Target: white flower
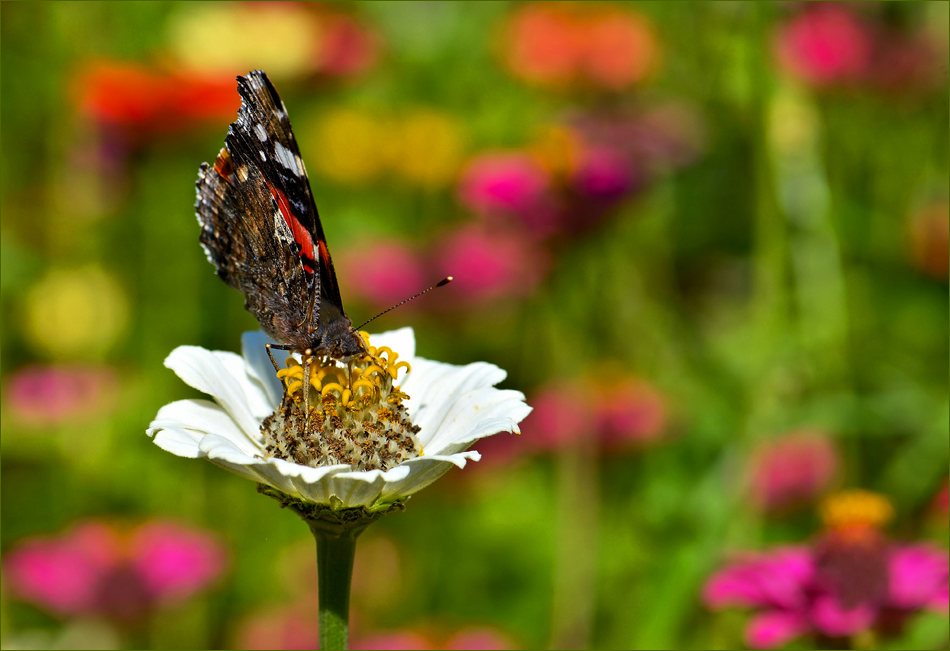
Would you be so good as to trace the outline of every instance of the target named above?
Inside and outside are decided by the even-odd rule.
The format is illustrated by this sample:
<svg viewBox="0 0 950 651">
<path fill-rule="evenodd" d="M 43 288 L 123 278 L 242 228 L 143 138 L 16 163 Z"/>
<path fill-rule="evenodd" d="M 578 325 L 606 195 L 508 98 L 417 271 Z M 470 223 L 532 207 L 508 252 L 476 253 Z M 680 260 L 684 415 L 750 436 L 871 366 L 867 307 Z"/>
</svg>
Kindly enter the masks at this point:
<svg viewBox="0 0 950 651">
<path fill-rule="evenodd" d="M 164 363 L 189 385 L 212 396 L 215 400 L 182 400 L 163 406 L 146 432 L 160 448 L 182 457 L 204 458 L 239 475 L 270 486 L 294 498 L 338 508 L 363 507 L 371 511 L 380 510 L 419 491 L 454 466 L 464 467 L 467 460 L 480 460 L 478 451 L 465 451 L 475 440 L 501 432 L 518 433 L 517 425 L 530 411 L 521 392 L 493 388 L 507 376 L 505 371 L 489 363 L 477 362 L 462 367 L 416 357 L 414 336 L 411 327 L 372 336 L 373 345 L 390 347 L 412 366 L 409 374 L 402 368 L 396 381 L 410 398 L 406 404 L 413 424 L 421 428 L 417 436 L 425 455 L 405 461 L 388 470 L 353 471 L 349 465 L 309 467 L 266 455 L 261 430 L 262 421 L 274 412 L 281 400 L 283 390 L 263 347 L 268 340 L 262 332 L 245 333 L 242 339 L 243 356 L 186 345 L 173 350 Z"/>
</svg>

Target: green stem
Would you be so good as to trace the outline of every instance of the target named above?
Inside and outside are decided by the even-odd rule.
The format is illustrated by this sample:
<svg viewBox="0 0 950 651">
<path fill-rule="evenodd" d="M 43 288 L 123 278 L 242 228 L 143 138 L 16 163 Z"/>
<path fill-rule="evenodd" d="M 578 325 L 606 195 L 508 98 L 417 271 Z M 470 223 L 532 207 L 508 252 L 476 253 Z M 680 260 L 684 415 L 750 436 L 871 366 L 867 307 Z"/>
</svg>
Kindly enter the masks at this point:
<svg viewBox="0 0 950 651">
<path fill-rule="evenodd" d="M 305 501 L 264 484 L 258 484 L 258 492 L 277 500 L 283 508 L 287 508 L 294 512 L 306 522 L 317 543 L 318 584 L 319 592 L 319 637 L 321 650 L 346 649 L 348 644 L 348 622 L 350 589 L 357 537 L 367 526 L 387 513 L 401 511 L 405 509 L 404 501 L 375 505 L 372 509 L 364 507 L 342 508 L 339 498 L 332 497 L 329 504 L 321 504 Z"/>
<path fill-rule="evenodd" d="M 319 630 L 320 650 L 339 650 L 348 648 L 348 622 L 350 591 L 357 536 L 362 531 L 362 527 L 350 529 L 337 535 L 332 534 L 318 527 L 311 527 L 317 544 L 317 553 L 319 596 Z"/>
</svg>

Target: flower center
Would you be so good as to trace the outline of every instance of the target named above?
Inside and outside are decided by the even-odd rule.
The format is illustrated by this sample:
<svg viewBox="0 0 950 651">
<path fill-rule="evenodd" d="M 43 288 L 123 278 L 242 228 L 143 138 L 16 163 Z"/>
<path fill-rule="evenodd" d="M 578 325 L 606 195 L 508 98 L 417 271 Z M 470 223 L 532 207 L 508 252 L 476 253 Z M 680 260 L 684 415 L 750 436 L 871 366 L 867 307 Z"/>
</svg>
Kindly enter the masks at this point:
<svg viewBox="0 0 950 651">
<path fill-rule="evenodd" d="M 410 458 L 422 456 L 423 450 L 416 436 L 420 428 L 412 424 L 403 402 L 409 398 L 394 382 L 401 368 L 411 369 L 407 361 L 397 362 L 398 354 L 385 346 L 371 347 L 368 333 L 360 332 L 366 344 L 367 354 L 345 364 L 327 357 L 305 357 L 302 363 L 291 357 L 286 360 L 287 368 L 276 372 L 284 387 L 283 399 L 275 412 L 264 421 L 261 428 L 267 455 L 313 467 L 343 464 L 352 466 L 354 470 L 387 470 Z M 309 367 L 309 415 L 304 412 L 304 367 Z"/>
<path fill-rule="evenodd" d="M 879 529 L 888 523 L 893 517 L 893 508 L 888 500 L 883 496 L 864 490 L 851 490 L 839 492 L 825 499 L 821 505 L 820 509 L 822 520 L 828 529 L 837 530 L 860 529 L 864 528 Z"/>
</svg>

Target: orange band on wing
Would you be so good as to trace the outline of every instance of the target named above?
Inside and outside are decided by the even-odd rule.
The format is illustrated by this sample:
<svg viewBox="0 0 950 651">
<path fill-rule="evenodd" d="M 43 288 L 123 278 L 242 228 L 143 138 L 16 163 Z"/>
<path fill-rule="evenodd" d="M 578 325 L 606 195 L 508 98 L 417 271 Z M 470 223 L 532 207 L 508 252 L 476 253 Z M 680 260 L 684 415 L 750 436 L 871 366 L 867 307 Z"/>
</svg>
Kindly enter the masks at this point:
<svg viewBox="0 0 950 651">
<path fill-rule="evenodd" d="M 232 160 L 229 152 L 226 148 L 222 148 L 217 157 L 214 163 L 214 171 L 230 184 L 230 178 L 234 171 Z"/>
<path fill-rule="evenodd" d="M 280 190 L 269 184 L 267 185 L 278 206 L 280 212 L 285 222 L 293 235 L 294 239 L 301 248 L 300 253 L 304 270 L 312 274 L 316 269 L 316 263 L 313 257 L 314 244 L 311 234 L 293 214 L 285 194 Z M 325 244 L 321 249 L 321 258 L 325 249 Z"/>
</svg>

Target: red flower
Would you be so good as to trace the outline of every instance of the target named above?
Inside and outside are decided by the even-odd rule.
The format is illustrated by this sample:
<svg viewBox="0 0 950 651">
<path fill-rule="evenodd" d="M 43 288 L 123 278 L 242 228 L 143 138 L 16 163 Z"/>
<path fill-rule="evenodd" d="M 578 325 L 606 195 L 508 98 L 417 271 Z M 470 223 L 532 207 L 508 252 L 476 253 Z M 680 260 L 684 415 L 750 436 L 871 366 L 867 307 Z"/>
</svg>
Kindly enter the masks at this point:
<svg viewBox="0 0 950 651">
<path fill-rule="evenodd" d="M 105 125 L 118 127 L 138 136 L 156 136 L 189 128 L 205 122 L 224 123 L 233 120 L 240 105 L 240 100 L 230 76 L 208 77 L 159 72 L 136 64 L 101 62 L 82 69 L 76 79 L 77 101 L 81 111 Z"/>
</svg>

